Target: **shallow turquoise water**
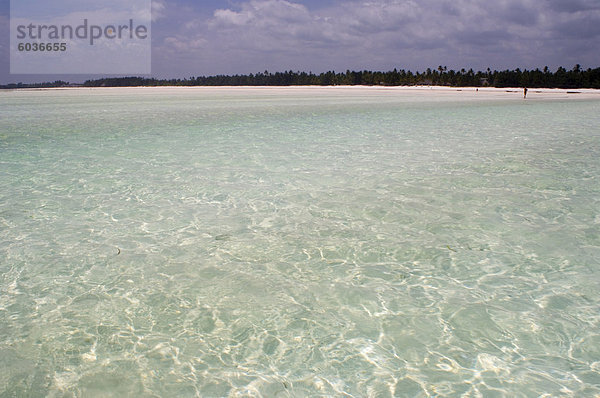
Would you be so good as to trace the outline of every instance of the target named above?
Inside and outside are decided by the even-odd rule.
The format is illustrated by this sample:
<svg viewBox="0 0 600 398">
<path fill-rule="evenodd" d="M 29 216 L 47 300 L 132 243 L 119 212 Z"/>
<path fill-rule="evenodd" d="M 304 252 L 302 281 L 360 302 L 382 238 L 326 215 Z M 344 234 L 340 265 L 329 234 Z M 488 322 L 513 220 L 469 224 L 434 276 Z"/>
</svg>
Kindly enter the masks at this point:
<svg viewBox="0 0 600 398">
<path fill-rule="evenodd" d="M 4 91 L 0 95 L 0 396 L 99 396 L 304 397 L 327 396 L 377 397 L 400 396 L 596 396 L 600 390 L 600 100 L 523 101 L 492 99 L 481 101 L 414 93 L 317 90 L 310 92 L 287 90 L 145 90 Z"/>
</svg>

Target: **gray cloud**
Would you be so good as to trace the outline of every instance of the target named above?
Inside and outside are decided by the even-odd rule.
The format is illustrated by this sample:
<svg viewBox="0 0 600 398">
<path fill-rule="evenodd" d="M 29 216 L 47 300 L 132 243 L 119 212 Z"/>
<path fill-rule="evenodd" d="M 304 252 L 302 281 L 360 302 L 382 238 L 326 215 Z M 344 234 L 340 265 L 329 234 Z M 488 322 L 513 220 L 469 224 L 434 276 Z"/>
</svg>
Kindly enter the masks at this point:
<svg viewBox="0 0 600 398">
<path fill-rule="evenodd" d="M 527 4 L 519 2 L 514 2 L 511 4 L 507 4 L 505 9 L 503 11 L 502 20 L 521 25 L 528 26 L 535 25 L 537 22 L 540 15 L 539 10 L 535 8 L 533 4 Z"/>
<path fill-rule="evenodd" d="M 473 29 L 455 32 L 454 35 L 455 45 L 458 47 L 462 43 L 468 43 L 472 46 L 479 47 L 492 47 L 497 48 L 497 47 L 510 42 L 513 37 L 508 31 L 499 28 L 495 29 L 491 29 L 475 30 Z"/>
<path fill-rule="evenodd" d="M 568 7 L 556 0 L 500 0 L 493 2 L 478 0 L 386 0 L 348 1 L 314 11 L 299 3 L 283 0 L 250 0 L 232 8 L 216 10 L 211 18 L 195 20 L 179 45 L 211 54 L 217 62 L 227 56 L 238 56 L 237 68 L 241 74 L 257 69 L 252 60 L 259 59 L 259 65 L 279 70 L 297 65 L 297 69 L 363 68 L 382 69 L 395 67 L 422 68 L 428 66 L 425 61 L 457 67 L 540 67 L 546 65 L 556 65 L 565 61 L 576 62 L 578 58 L 595 59 L 595 44 L 591 39 L 598 35 L 599 22 L 594 1 L 578 0 Z M 570 40 L 577 41 L 578 50 L 586 49 L 586 54 L 569 53 L 567 44 Z M 558 38 L 567 54 L 557 54 L 555 44 Z M 202 49 L 193 44 L 203 43 Z"/>
<path fill-rule="evenodd" d="M 569 40 L 581 40 L 586 41 L 596 39 L 600 36 L 600 11 L 589 11 L 580 16 L 572 16 L 565 18 L 563 18 L 552 26 L 551 31 L 554 37 Z"/>
<path fill-rule="evenodd" d="M 554 11 L 558 12 L 567 13 L 573 13 L 583 11 L 596 10 L 600 10 L 600 3 L 596 0 L 545 0 L 548 7 Z"/>
</svg>

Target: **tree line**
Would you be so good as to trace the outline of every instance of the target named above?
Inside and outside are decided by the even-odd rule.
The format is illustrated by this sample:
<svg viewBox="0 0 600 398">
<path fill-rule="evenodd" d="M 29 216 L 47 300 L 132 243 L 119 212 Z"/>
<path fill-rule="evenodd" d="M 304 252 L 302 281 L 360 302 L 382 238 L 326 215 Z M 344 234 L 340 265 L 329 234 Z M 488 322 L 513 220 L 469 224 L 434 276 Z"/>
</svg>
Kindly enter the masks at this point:
<svg viewBox="0 0 600 398">
<path fill-rule="evenodd" d="M 330 71 L 319 74 L 289 71 L 271 73 L 267 71 L 245 75 L 223 75 L 191 77 L 182 79 L 161 79 L 141 77 L 112 77 L 86 81 L 82 86 L 87 87 L 123 87 L 146 86 L 291 86 L 314 85 L 320 86 L 341 85 L 374 85 L 391 86 L 434 85 L 460 87 L 500 87 L 561 88 L 593 88 L 600 89 L 600 68 L 584 69 L 579 65 L 575 65 L 571 70 L 560 67 L 555 71 L 550 71 L 548 67 L 533 70 L 519 69 L 498 71 L 489 69 L 477 72 L 463 69 L 456 71 L 443 66 L 433 69 L 429 68 L 421 72 L 413 72 L 402 69 L 385 72 L 371 71 L 352 71 L 340 72 Z M 58 87 L 73 86 L 68 83 L 59 81 L 52 83 L 43 83 L 31 85 L 17 84 L 1 86 L 3 88 L 45 87 Z"/>
</svg>

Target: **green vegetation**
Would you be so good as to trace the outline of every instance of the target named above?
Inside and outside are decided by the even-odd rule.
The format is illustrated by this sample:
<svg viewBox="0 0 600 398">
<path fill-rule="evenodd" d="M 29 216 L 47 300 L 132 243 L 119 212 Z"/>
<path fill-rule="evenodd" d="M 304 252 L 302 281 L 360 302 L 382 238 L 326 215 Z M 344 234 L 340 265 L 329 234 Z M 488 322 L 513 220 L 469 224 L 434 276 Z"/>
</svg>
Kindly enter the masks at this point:
<svg viewBox="0 0 600 398">
<path fill-rule="evenodd" d="M 25 88 L 43 88 L 64 87 L 68 87 L 70 84 L 67 82 L 60 80 L 54 82 L 34 83 L 30 84 L 22 83 L 14 84 L 0 85 L 0 89 L 4 89 Z"/>
<path fill-rule="evenodd" d="M 493 71 L 488 68 L 486 72 L 461 69 L 460 71 L 449 70 L 441 65 L 436 69 L 428 69 L 422 72 L 415 72 L 395 69 L 387 72 L 353 71 L 347 70 L 344 74 L 331 71 L 319 74 L 292 71 L 271 73 L 267 71 L 254 74 L 229 76 L 225 75 L 193 77 L 182 79 L 162 79 L 138 77 L 126 77 L 106 78 L 85 81 L 83 87 L 121 87 L 144 86 L 260 86 L 343 85 L 372 85 L 395 86 L 426 85 L 438 85 L 458 87 L 481 87 L 485 86 L 498 87 L 563 88 L 593 88 L 600 89 L 600 68 L 583 70 L 579 64 L 570 70 L 560 67 L 553 73 L 548 68 L 531 70 L 516 70 Z M 3 86 L 0 88 L 51 87 L 62 87 L 55 82 L 27 85 L 22 83 Z M 70 84 L 61 81 L 65 87 Z"/>
</svg>

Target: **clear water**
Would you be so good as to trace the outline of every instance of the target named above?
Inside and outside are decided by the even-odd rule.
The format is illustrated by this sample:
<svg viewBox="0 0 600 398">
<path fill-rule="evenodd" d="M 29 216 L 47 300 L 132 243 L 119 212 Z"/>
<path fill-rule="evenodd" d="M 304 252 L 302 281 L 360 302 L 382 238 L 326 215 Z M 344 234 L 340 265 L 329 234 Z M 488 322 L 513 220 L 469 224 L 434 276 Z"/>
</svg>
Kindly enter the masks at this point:
<svg viewBox="0 0 600 398">
<path fill-rule="evenodd" d="M 0 396 L 159 397 L 297 397 L 482 396 L 486 397 L 599 396 L 600 385 L 600 100 L 527 101 L 497 98 L 474 101 L 471 93 L 463 96 L 374 90 L 144 90 L 0 92 Z"/>
</svg>

